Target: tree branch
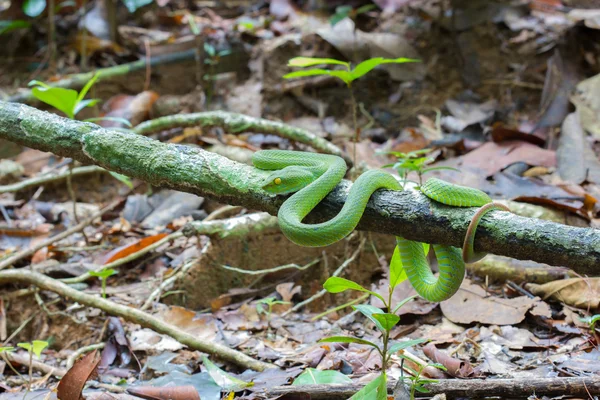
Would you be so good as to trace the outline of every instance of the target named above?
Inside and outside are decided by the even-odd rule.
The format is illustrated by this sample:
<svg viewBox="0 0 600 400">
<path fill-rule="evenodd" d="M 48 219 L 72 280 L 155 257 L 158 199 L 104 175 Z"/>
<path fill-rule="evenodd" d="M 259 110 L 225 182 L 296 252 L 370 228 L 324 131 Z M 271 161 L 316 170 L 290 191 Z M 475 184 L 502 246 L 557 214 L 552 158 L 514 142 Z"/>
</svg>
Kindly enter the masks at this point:
<svg viewBox="0 0 600 400">
<path fill-rule="evenodd" d="M 259 183 L 268 173 L 197 148 L 181 145 L 162 143 L 137 134 L 103 129 L 96 125 L 66 119 L 19 104 L 0 102 L 0 137 L 26 146 L 72 158 L 143 180 L 153 185 L 198 194 L 221 202 L 269 212 L 274 215 L 285 198 L 281 196 L 271 196 L 259 189 Z M 475 250 L 554 265 L 569 267 L 581 274 L 598 274 L 600 262 L 600 230 L 573 227 L 493 210 L 482 219 L 476 236 Z M 431 243 L 461 246 L 469 223 L 476 210 L 472 208 L 462 208 L 446 206 L 433 202 L 419 192 L 409 191 L 402 192 L 381 190 L 374 194 L 359 225 L 359 229 L 403 236 L 408 239 Z M 351 182 L 343 181 L 319 206 L 310 216 L 311 221 L 328 219 L 339 212 L 345 201 Z"/>
</svg>

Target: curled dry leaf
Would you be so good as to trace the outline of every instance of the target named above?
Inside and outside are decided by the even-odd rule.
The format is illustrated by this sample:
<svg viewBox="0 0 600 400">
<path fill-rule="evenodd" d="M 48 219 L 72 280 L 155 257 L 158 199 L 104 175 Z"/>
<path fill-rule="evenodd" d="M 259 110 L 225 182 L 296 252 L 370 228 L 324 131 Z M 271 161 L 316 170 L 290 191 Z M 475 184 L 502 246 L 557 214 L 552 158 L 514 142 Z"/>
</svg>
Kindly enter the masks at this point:
<svg viewBox="0 0 600 400">
<path fill-rule="evenodd" d="M 454 377 L 463 378 L 473 376 L 474 370 L 472 366 L 469 362 L 448 356 L 447 354 L 437 349 L 434 344 L 430 343 L 423 350 L 424 354 L 434 362 L 442 364 L 447 370 L 448 374 Z"/>
<path fill-rule="evenodd" d="M 79 400 L 81 397 L 82 391 L 86 382 L 93 376 L 96 374 L 96 369 L 100 359 L 96 357 L 97 354 L 97 350 L 92 351 L 94 352 L 89 353 L 77 362 L 73 366 L 62 378 L 58 385 L 57 393 L 57 397 L 62 400 Z"/>
</svg>

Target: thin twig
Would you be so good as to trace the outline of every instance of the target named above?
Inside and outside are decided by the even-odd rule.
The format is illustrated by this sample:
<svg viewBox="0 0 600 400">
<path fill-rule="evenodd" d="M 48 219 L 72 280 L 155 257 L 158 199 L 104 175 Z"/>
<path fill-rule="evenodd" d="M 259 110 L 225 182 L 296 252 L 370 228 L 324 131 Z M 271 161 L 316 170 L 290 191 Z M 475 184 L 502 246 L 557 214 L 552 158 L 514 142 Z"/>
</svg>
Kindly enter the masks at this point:
<svg viewBox="0 0 600 400">
<path fill-rule="evenodd" d="M 142 311 L 104 299 L 98 296 L 91 295 L 81 292 L 45 275 L 27 270 L 20 269 L 16 270 L 0 271 L 0 284 L 18 282 L 37 286 L 41 289 L 52 291 L 63 297 L 86 306 L 100 309 L 110 315 L 116 316 L 169 336 L 192 349 L 207 353 L 242 367 L 260 371 L 270 368 L 275 368 L 275 366 L 252 358 L 241 352 L 232 349 L 221 344 L 201 340 L 195 336 Z"/>
<path fill-rule="evenodd" d="M 96 166 L 75 167 L 71 172 L 68 171 L 57 174 L 49 174 L 36 177 L 12 184 L 0 186 L 0 193 L 16 192 L 30 188 L 40 186 L 46 184 L 55 182 L 66 179 L 70 176 L 74 177 L 79 175 L 83 175 L 100 172 L 108 172 L 103 168 Z"/>
<path fill-rule="evenodd" d="M 366 239 L 363 238 L 357 248 L 351 256 L 351 257 L 344 261 L 334 272 L 331 276 L 338 276 L 353 262 L 363 249 Z M 303 307 L 328 293 L 325 289 L 323 289 L 317 293 L 306 300 L 301 302 L 297 304 L 289 310 L 282 314 L 282 317 L 285 317 L 290 314 L 297 311 Z"/>
<path fill-rule="evenodd" d="M 77 359 L 82 355 L 86 353 L 90 352 L 94 350 L 102 349 L 105 347 L 105 343 L 96 343 L 98 344 L 94 344 L 82 347 L 73 352 L 67 359 L 66 364 L 67 369 L 70 369 L 74 364 Z"/>
<path fill-rule="evenodd" d="M 262 275 L 270 273 L 277 272 L 284 270 L 289 269 L 305 270 L 314 265 L 320 261 L 318 258 L 303 266 L 292 263 L 279 266 L 268 269 L 254 270 L 247 270 L 226 265 L 220 265 L 221 268 L 243 274 L 252 275 Z"/>
</svg>

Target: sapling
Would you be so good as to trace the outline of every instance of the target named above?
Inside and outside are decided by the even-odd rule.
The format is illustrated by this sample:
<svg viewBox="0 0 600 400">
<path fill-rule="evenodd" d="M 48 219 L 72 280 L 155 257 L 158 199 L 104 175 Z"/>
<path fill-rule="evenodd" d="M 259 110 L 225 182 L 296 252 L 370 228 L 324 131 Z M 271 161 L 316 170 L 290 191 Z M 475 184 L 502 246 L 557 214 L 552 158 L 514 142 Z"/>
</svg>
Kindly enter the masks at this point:
<svg viewBox="0 0 600 400">
<path fill-rule="evenodd" d="M 288 66 L 293 67 L 305 68 L 320 65 L 330 65 L 339 67 L 342 69 L 336 69 L 314 68 L 295 71 L 284 75 L 283 78 L 287 79 L 312 76 L 327 75 L 335 77 L 343 81 L 346 85 L 349 91 L 353 118 L 353 128 L 355 133 L 353 153 L 353 160 L 356 166 L 356 145 L 359 141 L 360 133 L 357 120 L 357 104 L 352 86 L 353 81 L 363 76 L 381 64 L 397 63 L 418 62 L 419 60 L 404 58 L 389 59 L 381 57 L 373 58 L 364 61 L 352 68 L 350 63 L 335 59 L 329 58 L 296 57 L 288 60 Z"/>
<path fill-rule="evenodd" d="M 106 299 L 106 284 L 108 277 L 117 274 L 117 271 L 113 269 L 103 269 L 99 271 L 91 271 L 88 273 L 92 276 L 100 278 L 102 283 L 102 297 Z"/>
<path fill-rule="evenodd" d="M 18 343 L 17 346 L 22 348 L 28 351 L 29 355 L 29 379 L 26 394 L 30 391 L 32 382 L 32 378 L 33 354 L 39 359 L 43 350 L 50 344 L 46 341 L 34 340 L 30 343 Z"/>
<path fill-rule="evenodd" d="M 352 307 L 373 322 L 382 335 L 381 344 L 376 343 L 356 337 L 346 336 L 335 336 L 323 339 L 319 342 L 355 343 L 373 347 L 381 355 L 381 371 L 380 375 L 355 394 L 351 399 L 370 399 L 383 400 L 387 399 L 387 377 L 386 372 L 392 355 L 412 346 L 425 342 L 425 338 L 393 343 L 390 339 L 390 334 L 395 325 L 400 321 L 400 317 L 396 314 L 402 306 L 417 296 L 409 297 L 393 305 L 392 297 L 394 288 L 408 278 L 402 266 L 400 258 L 396 257 L 390 264 L 390 269 L 388 289 L 388 295 L 385 297 L 380 294 L 367 289 L 355 282 L 341 277 L 331 277 L 322 285 L 329 293 L 339 293 L 348 290 L 353 290 L 369 294 L 379 299 L 389 312 L 374 306 L 366 304 L 356 305 Z"/>
<path fill-rule="evenodd" d="M 404 188 L 408 180 L 408 176 L 409 172 L 416 172 L 419 180 L 418 184 L 422 185 L 422 179 L 424 174 L 435 170 L 447 170 L 460 171 L 454 167 L 440 166 L 428 167 L 429 164 L 435 160 L 430 157 L 422 156 L 432 151 L 429 149 L 423 149 L 406 153 L 393 151 L 384 153 L 393 155 L 397 157 L 396 163 L 384 165 L 383 168 L 394 168 L 398 173 L 401 178 L 401 184 Z"/>
</svg>

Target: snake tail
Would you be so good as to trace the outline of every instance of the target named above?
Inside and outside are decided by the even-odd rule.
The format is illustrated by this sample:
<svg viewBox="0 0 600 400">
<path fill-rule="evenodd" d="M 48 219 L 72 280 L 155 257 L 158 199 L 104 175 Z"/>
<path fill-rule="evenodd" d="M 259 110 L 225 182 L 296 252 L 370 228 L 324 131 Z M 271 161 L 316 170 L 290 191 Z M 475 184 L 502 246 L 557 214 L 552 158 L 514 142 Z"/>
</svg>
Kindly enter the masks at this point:
<svg viewBox="0 0 600 400">
<path fill-rule="evenodd" d="M 410 241 L 400 237 L 396 237 L 398 247 L 403 267 L 411 284 L 419 295 L 425 299 L 432 302 L 438 302 L 446 300 L 455 294 L 459 288 L 463 280 L 465 272 L 465 267 L 460 250 L 454 247 L 438 245 L 432 245 L 438 261 L 439 273 L 437 279 L 433 274 L 429 266 L 426 255 L 420 242 Z"/>
<path fill-rule="evenodd" d="M 472 263 L 482 259 L 486 256 L 485 252 L 474 253 L 474 244 L 475 234 L 480 221 L 489 211 L 496 210 L 511 212 L 509 208 L 503 204 L 494 202 L 490 202 L 482 206 L 475 214 L 468 227 L 462 250 L 462 257 L 465 263 Z"/>
</svg>

